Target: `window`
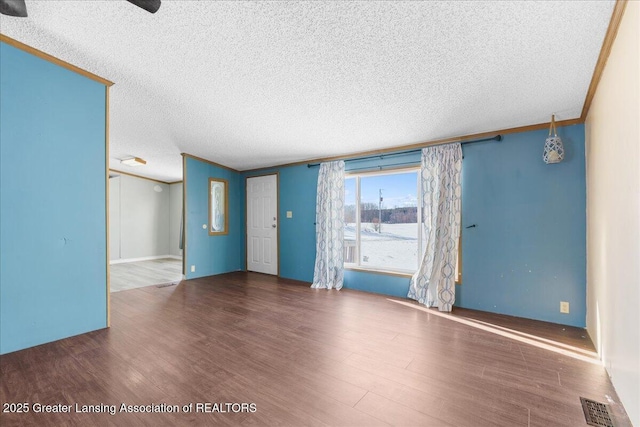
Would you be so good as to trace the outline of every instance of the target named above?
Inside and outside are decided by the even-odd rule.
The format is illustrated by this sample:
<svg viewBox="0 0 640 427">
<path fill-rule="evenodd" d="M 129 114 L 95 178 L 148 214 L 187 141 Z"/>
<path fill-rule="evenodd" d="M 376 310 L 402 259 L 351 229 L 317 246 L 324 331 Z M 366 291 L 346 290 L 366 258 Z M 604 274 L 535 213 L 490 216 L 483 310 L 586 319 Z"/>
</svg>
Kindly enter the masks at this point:
<svg viewBox="0 0 640 427">
<path fill-rule="evenodd" d="M 422 252 L 421 229 L 418 220 L 420 216 L 420 205 L 418 189 L 419 168 L 358 174 L 350 174 L 345 180 L 345 249 L 344 258 L 346 267 L 351 267 L 407 273 L 413 273 L 417 270 Z"/>
<path fill-rule="evenodd" d="M 417 270 L 422 257 L 424 245 L 422 227 L 418 220 L 421 216 L 421 203 L 419 189 L 419 168 L 383 172 L 351 174 L 345 179 L 345 206 L 344 259 L 345 267 L 381 270 L 412 274 Z M 458 255 L 456 265 L 456 283 L 460 284 L 462 279 L 462 235 L 458 241 Z"/>
</svg>

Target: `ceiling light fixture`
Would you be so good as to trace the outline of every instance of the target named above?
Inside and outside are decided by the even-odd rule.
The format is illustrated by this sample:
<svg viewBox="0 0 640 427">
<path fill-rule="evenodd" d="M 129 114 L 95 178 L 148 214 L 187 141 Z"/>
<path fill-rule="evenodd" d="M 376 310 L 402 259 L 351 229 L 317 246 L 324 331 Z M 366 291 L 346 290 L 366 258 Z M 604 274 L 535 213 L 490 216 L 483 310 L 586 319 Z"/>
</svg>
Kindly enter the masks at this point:
<svg viewBox="0 0 640 427">
<path fill-rule="evenodd" d="M 543 155 L 543 159 L 546 164 L 551 164 L 558 163 L 562 161 L 564 157 L 564 149 L 563 144 L 561 138 L 557 134 L 555 122 L 555 115 L 552 115 L 552 119 L 550 125 L 549 131 L 549 135 L 545 142 Z M 552 137 L 552 130 L 554 135 Z"/>
<path fill-rule="evenodd" d="M 121 163 L 128 166 L 142 166 L 146 164 L 146 161 L 140 158 L 136 157 L 132 157 L 132 158 L 123 159 L 122 158 Z"/>
<path fill-rule="evenodd" d="M 0 0 L 0 13 L 4 15 L 18 17 L 27 17 L 26 5 L 24 0 Z"/>
</svg>

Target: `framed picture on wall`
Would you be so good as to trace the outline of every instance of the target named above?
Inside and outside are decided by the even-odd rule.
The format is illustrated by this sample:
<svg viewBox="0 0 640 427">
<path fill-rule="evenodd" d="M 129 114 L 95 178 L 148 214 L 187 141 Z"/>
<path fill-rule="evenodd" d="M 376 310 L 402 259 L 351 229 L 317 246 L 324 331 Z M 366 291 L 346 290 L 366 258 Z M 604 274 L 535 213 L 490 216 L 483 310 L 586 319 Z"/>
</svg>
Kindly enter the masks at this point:
<svg viewBox="0 0 640 427">
<path fill-rule="evenodd" d="M 228 184 L 227 180 L 216 178 L 209 178 L 209 235 L 223 235 L 228 234 Z"/>
</svg>

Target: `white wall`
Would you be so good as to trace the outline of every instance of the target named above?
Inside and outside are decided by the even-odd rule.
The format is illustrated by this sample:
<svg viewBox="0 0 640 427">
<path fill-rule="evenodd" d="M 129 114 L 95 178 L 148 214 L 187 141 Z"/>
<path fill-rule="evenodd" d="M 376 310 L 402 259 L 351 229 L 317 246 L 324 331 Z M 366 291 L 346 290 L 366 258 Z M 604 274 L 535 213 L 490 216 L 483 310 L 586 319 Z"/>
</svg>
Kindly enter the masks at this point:
<svg viewBox="0 0 640 427">
<path fill-rule="evenodd" d="M 122 174 L 117 178 L 110 178 L 110 257 L 112 261 L 166 256 L 172 254 L 170 247 L 171 222 L 170 217 L 171 196 L 170 185 Z M 119 239 L 119 249 L 114 247 Z M 119 180 L 119 192 L 115 188 Z M 177 251 L 174 255 L 181 255 Z"/>
<path fill-rule="evenodd" d="M 633 424 L 640 427 L 640 163 L 640 2 L 628 2 L 613 47 L 586 120 L 587 174 L 587 329 L 597 348 L 619 396 Z"/>
<path fill-rule="evenodd" d="M 170 223 L 169 228 L 169 254 L 177 256 L 182 256 L 183 251 L 179 248 L 180 242 L 180 231 L 182 215 L 183 197 L 183 189 L 182 182 L 170 184 L 170 191 L 169 189 L 170 198 L 169 219 Z"/>
<path fill-rule="evenodd" d="M 109 178 L 109 254 L 110 260 L 116 260 L 120 259 L 120 176 L 114 176 Z"/>
</svg>

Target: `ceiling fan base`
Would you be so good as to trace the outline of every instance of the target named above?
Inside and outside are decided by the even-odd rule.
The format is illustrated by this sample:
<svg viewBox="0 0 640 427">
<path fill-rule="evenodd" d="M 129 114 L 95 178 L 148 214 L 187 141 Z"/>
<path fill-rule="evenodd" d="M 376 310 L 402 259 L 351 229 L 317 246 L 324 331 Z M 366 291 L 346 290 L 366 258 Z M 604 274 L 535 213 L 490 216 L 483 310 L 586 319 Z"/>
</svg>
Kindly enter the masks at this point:
<svg viewBox="0 0 640 427">
<path fill-rule="evenodd" d="M 153 14 L 153 13 L 157 12 L 160 7 L 161 3 L 161 0 L 126 0 L 129 2 Z"/>
<path fill-rule="evenodd" d="M 4 15 L 16 17 L 28 17 L 25 1 L 23 0 L 0 0 L 0 13 Z"/>
</svg>

